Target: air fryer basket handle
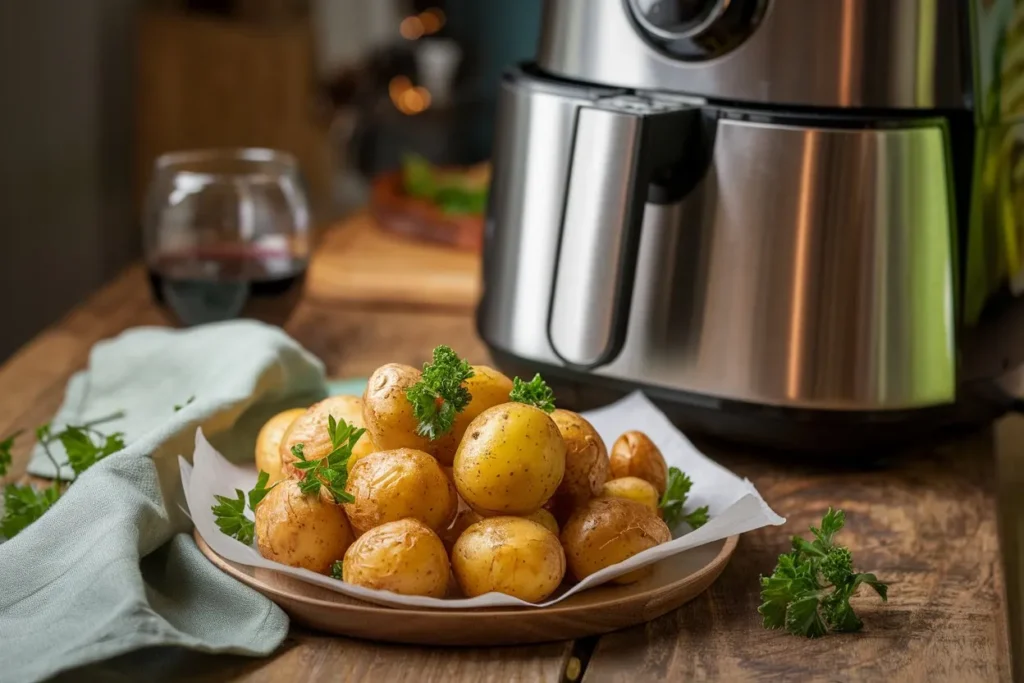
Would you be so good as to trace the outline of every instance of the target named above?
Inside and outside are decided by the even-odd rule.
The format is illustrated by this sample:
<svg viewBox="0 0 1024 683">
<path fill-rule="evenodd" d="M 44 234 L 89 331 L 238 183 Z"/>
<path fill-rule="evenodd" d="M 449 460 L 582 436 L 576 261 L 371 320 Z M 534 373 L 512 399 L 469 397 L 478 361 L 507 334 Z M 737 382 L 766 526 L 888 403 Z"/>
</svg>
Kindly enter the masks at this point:
<svg viewBox="0 0 1024 683">
<path fill-rule="evenodd" d="M 584 368 L 595 367 L 610 362 L 619 354 L 625 339 L 647 189 L 655 172 L 675 160 L 698 110 L 691 106 L 667 105 L 629 96 L 618 96 L 578 110 L 548 324 L 549 339 L 554 352 L 568 365 Z"/>
</svg>

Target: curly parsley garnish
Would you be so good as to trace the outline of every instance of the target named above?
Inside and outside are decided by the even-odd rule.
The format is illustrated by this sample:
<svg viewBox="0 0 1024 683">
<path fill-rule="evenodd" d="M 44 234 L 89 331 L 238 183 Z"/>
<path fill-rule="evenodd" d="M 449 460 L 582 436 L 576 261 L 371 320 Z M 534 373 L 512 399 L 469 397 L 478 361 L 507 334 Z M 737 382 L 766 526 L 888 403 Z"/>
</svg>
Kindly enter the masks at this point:
<svg viewBox="0 0 1024 683">
<path fill-rule="evenodd" d="M 701 527 L 708 522 L 708 506 L 703 506 L 694 510 L 689 513 L 685 513 L 684 507 L 693 484 L 691 478 L 676 467 L 670 467 L 666 489 L 659 502 L 659 506 L 664 520 L 669 527 L 673 528 L 681 521 L 685 521 L 694 529 Z"/>
<path fill-rule="evenodd" d="M 330 576 L 337 580 L 343 580 L 343 562 L 340 560 L 335 560 L 332 564 L 330 570 Z"/>
<path fill-rule="evenodd" d="M 462 383 L 475 375 L 468 361 L 460 358 L 450 347 L 442 345 L 434 348 L 432 362 L 424 365 L 420 381 L 406 391 L 407 398 L 412 405 L 414 414 L 418 422 L 417 433 L 434 441 L 451 430 L 456 416 L 460 412 L 468 405 L 472 398 L 470 392 Z"/>
<path fill-rule="evenodd" d="M 762 603 L 758 608 L 764 627 L 770 629 L 784 628 L 791 633 L 813 638 L 825 635 L 828 630 L 839 632 L 859 631 L 864 625 L 854 612 L 849 602 L 850 598 L 863 583 L 876 591 L 883 601 L 887 601 L 887 585 L 879 581 L 874 574 L 854 572 L 850 550 L 834 543 L 835 536 L 844 525 L 845 517 L 842 511 L 829 508 L 822 521 L 821 528 L 809 527 L 816 540 L 808 541 L 795 535 L 792 540 L 794 550 L 780 556 L 772 576 L 760 578 Z"/>
<path fill-rule="evenodd" d="M 304 443 L 293 445 L 292 452 L 297 459 L 293 466 L 305 474 L 299 484 L 301 492 L 308 494 L 319 494 L 321 487 L 325 487 L 332 496 L 336 503 L 353 502 L 353 497 L 344 490 L 348 476 L 348 464 L 353 448 L 366 430 L 347 424 L 344 420 L 336 421 L 333 416 L 328 416 L 328 432 L 332 445 L 332 452 L 320 459 L 308 460 L 304 453 Z"/>
<path fill-rule="evenodd" d="M 539 374 L 535 374 L 534 378 L 526 383 L 518 377 L 513 378 L 513 388 L 509 396 L 510 401 L 531 405 L 540 409 L 547 413 L 555 411 L 555 400 L 554 393 Z"/>
</svg>

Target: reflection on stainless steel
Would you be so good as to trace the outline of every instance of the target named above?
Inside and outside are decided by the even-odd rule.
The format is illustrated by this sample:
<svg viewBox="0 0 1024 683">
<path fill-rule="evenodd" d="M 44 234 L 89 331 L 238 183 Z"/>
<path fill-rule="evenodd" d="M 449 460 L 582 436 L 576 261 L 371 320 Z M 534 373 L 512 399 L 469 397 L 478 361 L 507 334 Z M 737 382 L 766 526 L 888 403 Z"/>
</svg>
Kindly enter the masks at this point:
<svg viewBox="0 0 1024 683">
<path fill-rule="evenodd" d="M 695 95 L 748 102 L 837 107 L 920 108 L 938 107 L 961 108 L 968 106 L 970 69 L 960 57 L 968 52 L 962 34 L 967 3 L 948 0 L 771 0 L 756 32 L 730 52 L 710 62 L 686 62 L 666 56 L 641 36 L 624 0 L 547 0 L 538 54 L 538 65 L 551 74 L 584 82 L 629 88 L 671 90 Z"/>
<path fill-rule="evenodd" d="M 647 205 L 642 226 L 632 306 L 624 346 L 614 361 L 593 371 L 597 374 L 724 398 L 784 406 L 860 410 L 908 408 L 951 402 L 955 398 L 954 305 L 951 243 L 953 232 L 944 130 L 941 125 L 878 129 L 807 128 L 722 118 L 717 121 L 710 166 L 704 178 L 678 205 Z M 507 82 L 499 142 L 504 167 L 518 172 L 496 176 L 491 212 L 494 229 L 489 243 L 485 293 L 479 327 L 487 342 L 522 359 L 561 364 L 548 343 L 547 327 L 553 267 L 557 251 L 575 108 L 586 102 L 531 91 L 528 83 Z"/>
<path fill-rule="evenodd" d="M 585 106 L 578 113 L 560 248 L 551 307 L 550 336 L 553 348 L 564 361 L 586 367 L 600 361 L 611 351 L 614 343 L 617 301 L 627 270 L 622 263 L 637 201 L 635 189 L 642 123 L 639 115 Z M 647 191 L 645 184 L 638 193 Z"/>
</svg>

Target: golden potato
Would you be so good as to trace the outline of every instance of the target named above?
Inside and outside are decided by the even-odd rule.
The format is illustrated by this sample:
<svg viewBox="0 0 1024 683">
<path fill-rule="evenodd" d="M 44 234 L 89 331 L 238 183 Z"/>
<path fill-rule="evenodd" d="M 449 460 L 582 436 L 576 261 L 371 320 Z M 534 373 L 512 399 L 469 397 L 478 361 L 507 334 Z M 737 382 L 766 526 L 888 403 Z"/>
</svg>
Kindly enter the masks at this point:
<svg viewBox="0 0 1024 683">
<path fill-rule="evenodd" d="M 358 427 L 364 427 L 361 398 L 353 396 L 333 396 L 315 404 L 294 420 L 284 434 L 280 444 L 280 453 L 283 474 L 288 477 L 301 478 L 304 474 L 295 468 L 296 458 L 291 449 L 299 443 L 303 443 L 303 454 L 307 460 L 318 460 L 332 453 L 333 447 L 328 430 L 329 417 L 333 416 L 337 420 L 343 420 L 348 424 Z M 353 448 L 349 466 L 358 459 L 376 450 L 368 432 L 363 434 Z"/>
<path fill-rule="evenodd" d="M 414 414 L 412 405 L 407 398 L 406 391 L 421 379 L 421 371 L 411 366 L 395 363 L 391 363 L 380 367 L 370 375 L 363 397 L 363 410 L 364 422 L 374 444 L 381 450 L 392 450 L 400 448 L 411 448 L 431 453 L 432 444 L 428 438 L 418 435 L 416 431 L 418 422 Z"/>
<path fill-rule="evenodd" d="M 469 527 L 483 519 L 483 517 L 471 509 L 467 508 L 459 511 L 451 525 L 439 535 L 446 548 L 450 552 L 455 543 L 464 531 Z"/>
<path fill-rule="evenodd" d="M 343 509 L 323 496 L 301 493 L 298 480 L 286 479 L 271 490 L 255 510 L 255 529 L 258 550 L 263 557 L 291 566 L 304 568 L 328 575 L 332 562 L 343 558 L 354 537 Z"/>
<path fill-rule="evenodd" d="M 553 503 L 553 511 L 557 519 L 564 522 L 575 509 L 590 499 L 599 495 L 608 476 L 609 462 L 606 446 L 594 428 L 585 418 L 574 412 L 557 408 L 551 415 L 566 445 L 565 475 L 554 496 Z"/>
<path fill-rule="evenodd" d="M 556 536 L 537 522 L 517 517 L 494 517 L 484 519 L 469 527 L 457 540 L 452 552 L 452 568 L 459 585 L 466 596 L 473 597 L 494 591 L 507 594 L 529 602 L 540 602 L 552 594 L 561 583 L 566 567 L 565 555 Z"/>
<path fill-rule="evenodd" d="M 414 449 L 403 448 L 373 453 L 357 461 L 350 469 L 345 491 L 354 497 L 354 502 L 343 505 L 354 530 L 359 534 L 386 523 L 406 518 L 418 519 L 436 532 L 441 532 L 447 529 L 457 512 L 457 495 L 454 487 L 436 460 L 428 454 Z"/>
<path fill-rule="evenodd" d="M 590 500 L 575 512 L 562 529 L 561 541 L 565 551 L 570 572 L 576 580 L 581 580 L 600 570 L 623 561 L 647 549 L 670 540 L 672 535 L 665 523 L 646 506 L 635 501 L 616 498 L 596 498 Z M 651 569 L 643 568 L 615 579 L 615 583 L 630 583 L 649 573 Z"/>
<path fill-rule="evenodd" d="M 403 519 L 382 524 L 364 533 L 350 546 L 343 559 L 343 580 L 351 584 L 378 590 L 385 590 L 404 595 L 416 595 L 440 598 L 444 597 L 448 589 L 451 572 L 446 551 L 437 535 L 427 526 L 417 519 Z"/>
<path fill-rule="evenodd" d="M 526 515 L 536 511 L 552 496 L 562 479 L 565 467 L 565 444 L 555 424 L 549 416 L 538 408 L 519 403 L 505 403 L 485 410 L 471 422 L 455 456 L 453 471 L 458 492 L 469 506 L 482 515 Z"/>
<path fill-rule="evenodd" d="M 665 491 L 668 473 L 668 468 L 662 453 L 646 434 L 640 431 L 628 431 L 620 436 L 612 446 L 610 458 L 610 471 L 613 478 L 633 476 L 646 480 L 654 486 L 660 497 Z"/>
<path fill-rule="evenodd" d="M 559 533 L 559 527 L 557 521 L 550 511 L 542 508 L 532 513 L 523 517 L 540 524 L 557 536 Z"/>
<path fill-rule="evenodd" d="M 455 418 L 451 431 L 434 441 L 428 451 L 436 457 L 442 464 L 451 465 L 459 445 L 470 423 L 484 410 L 509 401 L 509 395 L 513 387 L 512 381 L 502 373 L 487 366 L 477 365 L 472 367 L 474 375 L 463 383 L 471 395 L 471 401 Z"/>
<path fill-rule="evenodd" d="M 257 470 L 262 470 L 269 474 L 269 484 L 274 484 L 285 477 L 282 470 L 282 460 L 280 452 L 280 446 L 286 432 L 294 420 L 306 412 L 305 408 L 295 408 L 278 413 L 265 423 L 258 434 L 255 449 L 255 462 Z"/>
<path fill-rule="evenodd" d="M 657 491 L 651 483 L 637 477 L 622 477 L 607 481 L 602 489 L 601 498 L 618 498 L 635 501 L 645 505 L 660 516 L 658 504 L 659 498 Z"/>
</svg>

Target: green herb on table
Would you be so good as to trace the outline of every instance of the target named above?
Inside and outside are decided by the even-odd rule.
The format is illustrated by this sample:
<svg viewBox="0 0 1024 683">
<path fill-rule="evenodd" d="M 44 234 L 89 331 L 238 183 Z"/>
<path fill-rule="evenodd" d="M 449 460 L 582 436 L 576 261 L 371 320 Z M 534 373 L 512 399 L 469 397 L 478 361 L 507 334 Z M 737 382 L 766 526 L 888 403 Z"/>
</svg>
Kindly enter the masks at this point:
<svg viewBox="0 0 1024 683">
<path fill-rule="evenodd" d="M 402 162 L 402 181 L 404 192 L 410 196 L 428 201 L 439 207 L 443 213 L 455 215 L 483 214 L 486 208 L 488 193 L 486 177 L 478 173 L 445 171 L 437 169 L 422 157 L 415 155 L 407 155 Z"/>
<path fill-rule="evenodd" d="M 702 506 L 686 514 L 684 507 L 693 484 L 692 480 L 684 473 L 676 467 L 670 467 L 666 489 L 659 502 L 659 506 L 664 520 L 670 528 L 674 528 L 680 521 L 684 521 L 694 529 L 701 527 L 708 522 L 708 506 Z"/>
<path fill-rule="evenodd" d="M 298 460 L 292 465 L 304 474 L 299 483 L 300 490 L 307 494 L 319 494 L 322 487 L 327 489 L 336 503 L 353 502 L 353 497 L 344 490 L 348 476 L 348 462 L 354 447 L 366 430 L 348 424 L 343 420 L 337 420 L 332 416 L 328 417 L 328 432 L 332 445 L 332 451 L 324 458 L 308 460 L 304 453 L 304 443 L 299 443 L 292 447 L 292 453 Z"/>
<path fill-rule="evenodd" d="M 518 377 L 513 378 L 513 388 L 509 396 L 510 401 L 531 405 L 540 409 L 547 413 L 555 411 L 555 402 L 554 393 L 539 374 L 535 374 L 534 378 L 526 383 Z"/>
<path fill-rule="evenodd" d="M 792 540 L 794 550 L 780 556 L 772 576 L 760 578 L 762 603 L 758 609 L 765 628 L 772 629 L 784 628 L 791 633 L 814 638 L 825 635 L 828 630 L 839 632 L 859 631 L 864 625 L 854 612 L 849 600 L 863 583 L 876 591 L 883 601 L 887 601 L 887 585 L 879 581 L 874 574 L 855 572 L 852 565 L 852 556 L 848 548 L 835 544 L 835 536 L 844 527 L 845 517 L 843 511 L 830 508 L 823 518 L 821 528 L 809 527 L 815 539 L 811 542 L 795 535 Z"/>
<path fill-rule="evenodd" d="M 343 562 L 340 560 L 335 560 L 332 564 L 330 570 L 330 576 L 335 579 L 339 580 L 343 580 Z"/>
<path fill-rule="evenodd" d="M 432 362 L 424 365 L 420 381 L 406 391 L 406 396 L 413 407 L 413 413 L 418 422 L 417 433 L 434 441 L 452 429 L 456 415 L 468 405 L 472 397 L 469 391 L 462 383 L 475 375 L 468 361 L 460 358 L 450 347 L 442 345 L 434 348 Z"/>
<path fill-rule="evenodd" d="M 35 432 L 37 442 L 54 467 L 55 479 L 49 487 L 38 488 L 30 484 L 7 484 L 4 489 L 4 507 L 3 516 L 0 520 L 0 534 L 9 540 L 43 515 L 63 494 L 62 466 L 69 465 L 78 477 L 97 462 L 125 448 L 123 433 L 118 432 L 107 434 L 97 429 L 98 425 L 123 417 L 123 411 L 112 415 L 78 425 L 68 425 L 58 432 L 54 432 L 49 424 L 40 425 Z M 12 463 L 12 448 L 20 431 L 0 441 L 0 476 L 6 476 Z M 63 463 L 58 463 L 50 446 L 59 441 L 64 447 L 68 459 Z"/>
</svg>

